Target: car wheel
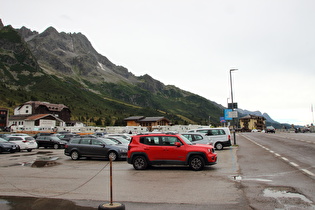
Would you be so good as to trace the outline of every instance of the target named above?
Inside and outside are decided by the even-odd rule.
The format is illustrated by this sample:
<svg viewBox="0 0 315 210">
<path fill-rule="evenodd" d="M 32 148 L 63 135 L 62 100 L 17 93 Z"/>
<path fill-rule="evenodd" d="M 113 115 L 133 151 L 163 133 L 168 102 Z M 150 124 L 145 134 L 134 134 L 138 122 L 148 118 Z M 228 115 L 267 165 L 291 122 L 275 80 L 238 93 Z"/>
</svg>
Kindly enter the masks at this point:
<svg viewBox="0 0 315 210">
<path fill-rule="evenodd" d="M 79 153 L 76 151 L 72 151 L 71 154 L 71 159 L 74 160 L 78 160 L 80 157 Z"/>
<path fill-rule="evenodd" d="M 135 158 L 134 156 L 133 163 L 133 167 L 137 170 L 143 170 L 147 168 L 148 164 L 146 158 L 143 156 L 136 156 Z"/>
<path fill-rule="evenodd" d="M 219 142 L 215 144 L 215 148 L 218 150 L 222 150 L 223 148 L 223 147 L 222 143 Z"/>
<path fill-rule="evenodd" d="M 27 149 L 28 152 L 31 152 L 33 150 L 31 149 Z"/>
<path fill-rule="evenodd" d="M 116 152 L 112 151 L 110 151 L 108 155 L 108 158 L 112 160 L 113 161 L 117 160 L 118 158 L 118 156 Z"/>
<path fill-rule="evenodd" d="M 55 149 L 59 149 L 59 145 L 58 144 L 54 144 L 53 147 Z"/>
<path fill-rule="evenodd" d="M 203 169 L 205 165 L 205 161 L 204 160 L 201 156 L 197 155 L 192 157 L 189 160 L 189 165 L 192 170 L 197 171 L 201 170 Z"/>
</svg>

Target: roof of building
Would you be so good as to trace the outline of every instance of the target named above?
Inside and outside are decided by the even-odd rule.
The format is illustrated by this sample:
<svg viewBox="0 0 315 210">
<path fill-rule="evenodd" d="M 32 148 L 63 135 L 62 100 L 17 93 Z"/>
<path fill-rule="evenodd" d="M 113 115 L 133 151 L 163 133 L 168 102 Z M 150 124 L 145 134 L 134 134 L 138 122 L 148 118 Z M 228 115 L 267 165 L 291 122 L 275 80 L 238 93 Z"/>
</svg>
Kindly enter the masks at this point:
<svg viewBox="0 0 315 210">
<path fill-rule="evenodd" d="M 144 122 L 155 122 L 159 121 L 164 120 L 168 122 L 170 122 L 167 118 L 163 117 L 151 117 L 137 116 L 134 116 L 126 118 L 123 120 L 128 121 Z"/>
<path fill-rule="evenodd" d="M 145 118 L 144 116 L 132 116 L 127 118 L 123 119 L 126 121 L 135 121 Z"/>
<path fill-rule="evenodd" d="M 63 104 L 53 104 L 48 102 L 34 101 L 29 101 L 25 103 L 21 105 L 20 105 L 19 109 L 24 105 L 29 105 L 34 106 L 35 109 L 40 106 L 45 106 L 51 111 L 62 111 L 60 110 L 67 108 L 68 110 L 68 107 Z"/>
<path fill-rule="evenodd" d="M 9 120 L 13 121 L 14 120 L 21 120 L 34 121 L 40 119 L 49 118 L 53 118 L 59 121 L 64 121 L 55 116 L 51 114 L 37 114 L 35 115 L 13 115 L 9 117 Z"/>
<path fill-rule="evenodd" d="M 266 120 L 265 117 L 261 116 L 254 115 L 250 114 L 249 114 L 245 116 L 240 118 L 241 119 L 254 119 L 261 118 L 265 120 Z"/>
<path fill-rule="evenodd" d="M 144 118 L 139 120 L 139 122 L 155 122 L 163 120 L 165 120 L 169 122 L 169 120 L 163 117 L 146 117 Z"/>
</svg>

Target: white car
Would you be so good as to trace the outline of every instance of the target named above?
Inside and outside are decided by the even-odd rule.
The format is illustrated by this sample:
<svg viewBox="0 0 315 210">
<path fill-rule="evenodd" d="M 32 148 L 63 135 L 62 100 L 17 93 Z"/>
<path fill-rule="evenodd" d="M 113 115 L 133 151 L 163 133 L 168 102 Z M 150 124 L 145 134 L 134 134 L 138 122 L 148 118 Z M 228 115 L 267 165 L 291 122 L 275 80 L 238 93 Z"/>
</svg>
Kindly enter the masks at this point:
<svg viewBox="0 0 315 210">
<path fill-rule="evenodd" d="M 191 142 L 197 144 L 209 144 L 211 145 L 212 143 L 209 137 L 204 133 L 197 133 L 193 132 L 195 133 L 189 132 L 191 133 L 181 133 L 181 135 L 185 137 Z"/>
<path fill-rule="evenodd" d="M 225 147 L 231 146 L 231 139 L 230 132 L 229 128 L 225 127 L 219 127 L 217 128 L 203 128 L 190 130 L 187 132 L 192 133 L 196 132 L 201 133 L 203 133 L 210 138 L 210 144 L 212 144 L 217 150 L 221 150 Z"/>
<path fill-rule="evenodd" d="M 36 141 L 33 137 L 29 136 L 8 136 L 4 138 L 8 141 L 16 144 L 19 145 L 21 151 L 22 150 L 28 150 L 26 151 L 30 152 L 34 149 L 38 148 L 38 145 Z"/>
</svg>

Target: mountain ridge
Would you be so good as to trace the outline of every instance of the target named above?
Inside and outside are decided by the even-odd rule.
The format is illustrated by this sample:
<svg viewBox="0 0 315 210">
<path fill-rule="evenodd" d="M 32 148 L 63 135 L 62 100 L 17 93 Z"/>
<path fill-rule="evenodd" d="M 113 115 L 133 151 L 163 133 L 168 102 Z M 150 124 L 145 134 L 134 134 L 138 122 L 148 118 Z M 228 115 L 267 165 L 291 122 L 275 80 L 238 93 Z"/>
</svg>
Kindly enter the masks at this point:
<svg viewBox="0 0 315 210">
<path fill-rule="evenodd" d="M 191 122 L 198 124 L 209 124 L 208 119 L 210 115 L 213 123 L 219 125 L 219 119 L 223 114 L 223 106 L 200 96 L 170 85 L 166 85 L 147 74 L 137 77 L 125 67 L 116 65 L 95 50 L 89 40 L 82 33 L 69 33 L 59 32 L 51 26 L 41 33 L 25 28 L 15 29 L 11 26 L 6 26 L 1 29 L 1 43 L 11 43 L 5 36 L 4 31 L 11 33 L 12 37 L 16 37 L 15 30 L 22 36 L 18 44 L 25 47 L 25 52 L 29 51 L 28 55 L 23 57 L 32 58 L 33 69 L 25 70 L 25 60 L 18 60 L 14 51 L 15 47 L 12 42 L 9 48 L 0 53 L 0 73 L 5 79 L 1 79 L 1 86 L 13 90 L 20 90 L 20 97 L 13 98 L 8 95 L 4 95 L 7 99 L 2 104 L 10 108 L 26 99 L 52 100 L 51 102 L 65 103 L 73 111 L 73 119 L 92 124 L 97 120 L 103 125 L 124 125 L 123 119 L 131 115 L 156 115 L 162 111 L 174 124 L 178 123 L 182 124 L 189 123 L 184 119 L 191 119 Z M 15 63 L 21 66 L 22 71 L 18 71 L 5 59 L 10 59 Z M 143 107 L 140 109 L 132 108 L 132 106 Z M 17 75 L 24 75 L 21 80 Z M 75 104 L 70 100 L 74 100 L 78 104 Z M 122 103 L 115 103 L 118 99 Z M 75 98 L 80 97 L 81 102 Z M 88 109 L 93 107 L 97 110 Z M 125 102 L 131 106 L 124 105 Z M 106 98 L 112 100 L 104 100 Z"/>
</svg>

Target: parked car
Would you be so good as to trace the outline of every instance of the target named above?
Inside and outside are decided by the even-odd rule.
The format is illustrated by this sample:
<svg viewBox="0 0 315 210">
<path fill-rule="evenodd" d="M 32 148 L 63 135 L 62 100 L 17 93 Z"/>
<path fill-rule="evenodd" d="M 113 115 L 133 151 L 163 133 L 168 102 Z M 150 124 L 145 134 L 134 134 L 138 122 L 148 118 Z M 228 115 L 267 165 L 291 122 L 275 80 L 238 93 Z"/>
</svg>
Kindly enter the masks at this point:
<svg viewBox="0 0 315 210">
<path fill-rule="evenodd" d="M 6 152 L 13 153 L 19 151 L 19 146 L 17 144 L 10 142 L 9 142 L 6 140 L 2 138 L 0 138 L 0 153 Z"/>
<path fill-rule="evenodd" d="M 4 134 L 0 134 L 0 138 L 4 138 L 11 135 L 12 134 L 6 133 Z"/>
<path fill-rule="evenodd" d="M 69 142 L 71 139 L 72 138 L 78 138 L 81 136 L 79 134 L 69 133 L 65 133 L 67 134 L 62 134 L 59 136 L 58 137 L 62 140 Z"/>
<path fill-rule="evenodd" d="M 185 137 L 193 143 L 198 144 L 211 144 L 211 146 L 213 142 L 211 142 L 210 138 L 204 133 L 182 133 L 181 135 L 185 136 Z"/>
<path fill-rule="evenodd" d="M 64 146 L 69 142 L 65 141 L 64 141 L 55 136 L 41 136 L 37 137 L 36 141 L 38 145 L 38 147 L 51 148 L 57 149 L 62 148 L 66 147 Z"/>
<path fill-rule="evenodd" d="M 211 165 L 216 164 L 217 160 L 217 155 L 214 151 L 213 146 L 209 145 L 198 144 L 194 145 L 188 139 L 182 135 L 178 134 L 169 134 L 158 133 L 154 134 L 144 134 L 136 135 L 132 136 L 131 142 L 128 147 L 128 155 L 127 162 L 132 165 L 137 170 L 142 170 L 146 168 L 151 165 L 187 165 L 193 170 L 202 170 L 205 165 Z"/>
<path fill-rule="evenodd" d="M 102 137 L 106 135 L 106 132 L 97 132 L 93 134 L 98 137 Z"/>
<path fill-rule="evenodd" d="M 56 133 L 44 132 L 42 133 L 38 133 L 33 136 L 36 140 L 38 138 L 36 137 L 45 136 L 50 136 L 55 134 Z"/>
<path fill-rule="evenodd" d="M 111 137 L 106 137 L 106 139 L 109 139 L 113 141 L 117 144 L 123 144 L 127 145 L 131 142 L 126 139 L 122 137 L 114 136 L 109 136 Z"/>
<path fill-rule="evenodd" d="M 126 139 L 130 141 L 131 139 L 131 135 L 127 134 L 106 134 L 105 137 L 116 137 L 114 136 L 119 137 L 121 137 Z"/>
<path fill-rule="evenodd" d="M 37 148 L 38 146 L 34 138 L 30 136 L 8 136 L 4 138 L 8 141 L 16 144 L 19 145 L 20 150 L 27 150 L 29 152 L 33 151 L 32 150 Z"/>
<path fill-rule="evenodd" d="M 30 136 L 30 135 L 22 133 L 11 133 L 10 136 Z"/>
<path fill-rule="evenodd" d="M 266 129 L 266 133 L 275 133 L 275 128 L 272 126 L 267 126 Z"/>
<path fill-rule="evenodd" d="M 230 132 L 229 128 L 225 127 L 222 127 L 218 128 L 203 128 L 190 130 L 187 132 L 192 132 L 205 133 L 210 139 L 211 143 L 217 150 L 221 150 L 225 147 L 231 146 L 231 139 Z"/>
<path fill-rule="evenodd" d="M 64 154 L 71 157 L 73 160 L 77 160 L 81 158 L 81 157 L 98 158 L 110 158 L 114 161 L 115 160 L 123 159 L 127 157 L 127 153 L 128 145 L 118 144 L 108 139 L 102 138 L 73 138 L 65 147 Z"/>
</svg>

